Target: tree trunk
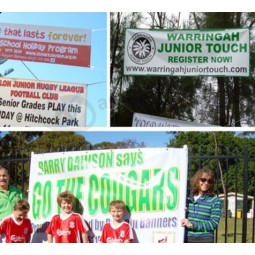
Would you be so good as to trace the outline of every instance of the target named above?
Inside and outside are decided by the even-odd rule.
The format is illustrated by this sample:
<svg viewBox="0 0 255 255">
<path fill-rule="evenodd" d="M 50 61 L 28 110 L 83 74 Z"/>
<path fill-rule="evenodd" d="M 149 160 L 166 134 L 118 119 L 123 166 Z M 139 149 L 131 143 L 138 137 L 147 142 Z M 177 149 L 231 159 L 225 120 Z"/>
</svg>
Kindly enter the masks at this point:
<svg viewBox="0 0 255 255">
<path fill-rule="evenodd" d="M 217 78 L 218 82 L 219 98 L 219 114 L 220 114 L 219 118 L 220 126 L 226 126 L 226 122 L 225 109 L 225 94 L 224 79 L 223 77 L 219 77 Z"/>
<path fill-rule="evenodd" d="M 237 77 L 235 77 L 234 80 L 234 92 L 233 109 L 234 115 L 235 127 L 239 127 L 241 126 L 240 115 L 240 84 L 240 79 Z"/>
<path fill-rule="evenodd" d="M 157 114 L 160 115 L 161 111 L 161 103 L 162 99 L 161 86 L 161 78 L 157 78 L 157 101 L 156 106 L 157 110 Z"/>
<path fill-rule="evenodd" d="M 113 72 L 115 64 L 116 54 L 118 46 L 120 30 L 120 26 L 121 14 L 119 11 L 117 14 L 117 22 L 116 27 L 115 38 L 113 47 L 111 55 L 112 61 L 111 60 L 110 71 L 110 82 L 112 85 Z"/>
</svg>

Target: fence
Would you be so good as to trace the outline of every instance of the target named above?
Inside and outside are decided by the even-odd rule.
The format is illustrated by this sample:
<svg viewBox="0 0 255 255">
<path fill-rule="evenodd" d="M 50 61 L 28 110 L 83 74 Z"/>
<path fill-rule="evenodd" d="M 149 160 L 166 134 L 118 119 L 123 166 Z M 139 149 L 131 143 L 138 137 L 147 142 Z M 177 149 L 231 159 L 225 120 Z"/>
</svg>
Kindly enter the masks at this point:
<svg viewBox="0 0 255 255">
<path fill-rule="evenodd" d="M 243 243 L 255 241 L 255 203 L 254 199 L 255 195 L 255 157 L 254 152 L 250 152 L 248 146 L 244 146 L 243 150 L 239 153 L 237 150 L 231 151 L 227 148 L 215 155 L 208 150 L 206 152 L 201 149 L 195 151 L 189 148 L 188 180 L 196 170 L 204 166 L 208 166 L 214 169 L 216 178 L 216 192 L 218 196 L 222 198 L 223 209 L 222 212 L 222 218 L 219 226 L 215 233 L 215 238 L 216 242 L 232 243 L 241 242 Z M 0 165 L 6 165 L 10 170 L 12 184 L 17 186 L 26 192 L 28 189 L 30 162 L 30 158 L 19 155 L 5 155 L 0 158 Z M 229 207 L 229 196 L 226 196 L 231 192 L 234 198 L 234 210 L 233 215 L 236 216 L 231 218 Z M 250 218 L 246 217 L 250 214 Z"/>
<path fill-rule="evenodd" d="M 205 152 L 200 149 L 194 153 L 190 148 L 189 155 L 189 165 L 188 167 L 189 179 L 196 170 L 204 166 L 209 166 L 215 171 L 216 179 L 216 191 L 218 195 L 223 194 L 221 196 L 223 204 L 223 210 L 221 222 L 215 234 L 216 242 L 234 242 L 232 243 L 240 242 L 244 243 L 249 242 L 254 242 L 255 220 L 255 203 L 254 199 L 255 195 L 255 152 L 250 152 L 248 146 L 244 146 L 243 151 L 233 150 L 231 152 L 229 148 L 224 148 L 223 153 L 219 151 L 218 155 L 212 154 L 208 151 Z M 232 208 L 234 208 L 234 218 L 231 218 L 229 207 L 229 193 L 234 197 Z M 249 215 L 249 220 L 247 217 Z"/>
<path fill-rule="evenodd" d="M 30 167 L 30 159 L 29 157 L 25 157 L 22 155 L 17 154 L 13 154 L 11 155 L 3 155 L 0 159 L 0 165 L 6 166 L 10 171 L 10 184 L 17 186 L 24 192 L 26 193 L 28 189 L 29 176 L 28 174 Z"/>
</svg>

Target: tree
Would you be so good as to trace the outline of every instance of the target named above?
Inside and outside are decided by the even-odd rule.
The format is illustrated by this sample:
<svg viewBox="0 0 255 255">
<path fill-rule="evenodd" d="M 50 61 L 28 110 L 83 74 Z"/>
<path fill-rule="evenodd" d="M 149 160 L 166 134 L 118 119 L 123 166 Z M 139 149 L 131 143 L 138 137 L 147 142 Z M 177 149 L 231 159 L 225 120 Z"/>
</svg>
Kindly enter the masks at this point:
<svg viewBox="0 0 255 255">
<path fill-rule="evenodd" d="M 31 150 L 31 143 L 36 139 L 42 135 L 42 132 L 10 132 L 6 134 L 1 138 L 0 148 L 1 158 L 1 164 L 5 164 L 10 171 L 11 183 L 16 185 L 23 189 L 23 187 L 25 192 L 28 189 L 29 175 L 29 169 L 30 165 L 29 162 L 29 158 L 31 153 L 30 148 Z"/>
<path fill-rule="evenodd" d="M 117 149 L 134 148 L 141 148 L 145 147 L 145 145 L 142 141 L 142 143 L 139 143 L 134 140 L 129 139 L 127 140 L 119 141 L 115 143 L 108 142 L 104 141 L 105 142 L 98 143 L 92 146 L 92 148 L 97 150 L 104 149 Z"/>
<path fill-rule="evenodd" d="M 227 188 L 228 191 L 236 191 L 242 193 L 243 187 L 243 175 L 244 157 L 240 156 L 244 154 L 244 146 L 248 146 L 250 154 L 250 158 L 254 158 L 255 145 L 254 140 L 254 136 L 250 137 L 244 137 L 233 132 L 180 132 L 176 134 L 174 139 L 170 140 L 168 147 L 182 147 L 187 144 L 190 153 L 194 158 L 190 170 L 189 176 L 196 171 L 198 166 L 209 166 L 216 171 L 216 169 L 222 169 L 224 184 Z M 253 195 L 254 189 L 254 160 L 250 160 L 248 167 L 248 191 L 250 195 Z M 219 183 L 218 186 L 220 192 L 223 193 L 223 184 Z M 209 162 L 208 158 L 209 156 L 213 156 Z M 227 157 L 227 155 L 234 155 L 231 157 Z"/>
<path fill-rule="evenodd" d="M 123 74 L 124 49 L 125 39 L 125 29 L 129 27 L 131 28 L 135 28 L 144 21 L 142 19 L 141 13 L 120 13 L 122 12 L 114 13 L 110 12 L 110 25 L 111 29 L 110 44 L 110 57 L 111 61 L 110 66 L 110 92 L 111 114 L 111 121 L 112 123 L 116 122 L 117 117 L 115 113 L 117 112 L 121 104 L 122 104 L 119 99 L 124 89 L 125 90 L 128 83 L 131 79 L 130 77 L 124 77 Z"/>
<path fill-rule="evenodd" d="M 207 112 L 211 119 L 218 120 L 218 124 L 221 126 L 234 126 L 238 127 L 244 125 L 254 126 L 254 116 L 255 112 L 254 105 L 254 92 L 255 84 L 253 78 L 225 77 L 216 77 L 217 90 L 212 92 L 215 96 L 215 101 L 214 105 L 217 106 L 217 110 L 213 112 L 210 107 Z M 209 12 L 203 13 L 192 13 L 190 23 L 193 28 L 240 28 L 247 27 L 251 29 L 254 27 L 255 19 L 255 13 L 229 12 L 221 12 L 219 13 Z M 251 39 L 251 68 L 255 66 L 254 61 L 254 38 Z M 207 87 L 210 82 L 203 85 Z"/>
<path fill-rule="evenodd" d="M 36 153 L 54 152 L 63 151 L 82 150 L 86 150 L 90 148 L 90 143 L 81 135 L 77 134 L 74 132 L 43 132 L 42 136 L 38 137 L 31 145 L 31 151 L 33 151 Z"/>
<path fill-rule="evenodd" d="M 32 142 L 36 139 L 42 135 L 42 132 L 9 132 L 2 138 L 1 139 L 0 151 L 1 155 L 17 155 L 21 157 L 25 156 L 26 157 L 30 155 L 30 147 Z"/>
<path fill-rule="evenodd" d="M 174 29 L 179 27 L 179 20 L 175 15 L 161 12 L 150 12 L 148 13 L 128 13 L 125 17 L 125 23 L 120 21 L 121 14 L 112 14 L 111 19 L 111 36 L 112 45 L 116 47 L 111 48 L 111 61 L 112 59 L 111 72 L 111 126 L 131 126 L 133 114 L 135 112 L 144 113 L 163 117 L 174 118 L 184 120 L 194 120 L 192 110 L 197 103 L 195 95 L 196 91 L 201 87 L 201 82 L 202 78 L 198 77 L 138 77 L 123 77 L 123 70 L 124 42 L 125 39 L 124 34 L 126 28 L 144 27 L 154 29 Z M 116 37 L 116 31 L 120 31 L 120 23 L 124 32 L 120 32 L 122 36 L 118 36 L 118 43 L 119 47 L 116 46 L 117 42 Z"/>
</svg>

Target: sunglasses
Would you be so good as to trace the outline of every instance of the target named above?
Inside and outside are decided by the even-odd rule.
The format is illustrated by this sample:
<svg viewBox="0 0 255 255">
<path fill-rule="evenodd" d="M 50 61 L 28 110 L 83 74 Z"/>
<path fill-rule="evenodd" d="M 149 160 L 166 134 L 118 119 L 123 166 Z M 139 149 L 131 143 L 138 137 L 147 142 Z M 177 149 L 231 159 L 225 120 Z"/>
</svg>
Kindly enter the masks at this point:
<svg viewBox="0 0 255 255">
<path fill-rule="evenodd" d="M 207 182 L 208 184 L 212 184 L 213 182 L 213 180 L 212 179 L 200 178 L 200 180 L 202 183 Z"/>
</svg>

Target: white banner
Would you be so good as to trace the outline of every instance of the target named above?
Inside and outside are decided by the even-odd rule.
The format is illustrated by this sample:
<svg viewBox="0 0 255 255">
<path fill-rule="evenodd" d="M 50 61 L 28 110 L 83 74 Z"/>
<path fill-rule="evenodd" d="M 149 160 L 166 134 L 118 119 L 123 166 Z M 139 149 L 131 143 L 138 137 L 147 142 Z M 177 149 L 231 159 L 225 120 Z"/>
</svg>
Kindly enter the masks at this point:
<svg viewBox="0 0 255 255">
<path fill-rule="evenodd" d="M 87 86 L 83 84 L 78 84 L 64 83 L 49 81 L 27 80 L 0 78 L 0 86 L 1 90 L 0 101 L 0 126 L 5 127 L 9 126 L 20 127 L 54 127 L 75 126 L 86 127 L 86 104 Z"/>
<path fill-rule="evenodd" d="M 150 115 L 138 113 L 134 113 L 133 118 L 132 126 L 135 127 L 204 127 L 208 126 L 209 127 L 214 127 L 211 125 L 209 125 L 192 122 L 183 121 L 174 119 L 166 118 Z"/>
<path fill-rule="evenodd" d="M 181 219 L 185 217 L 188 153 L 187 148 L 179 149 L 167 148 L 143 148 L 139 149 L 104 150 L 96 151 L 80 151 L 40 154 L 31 154 L 29 189 L 29 200 L 31 207 L 29 217 L 33 224 L 34 231 L 32 242 L 42 242 L 47 240 L 45 230 L 54 214 L 60 213 L 56 200 L 58 194 L 66 190 L 70 190 L 80 203 L 79 210 L 91 228 L 94 238 L 93 242 L 99 242 L 103 225 L 112 219 L 109 213 L 109 205 L 112 200 L 119 199 L 125 201 L 129 211 L 125 216 L 134 230 L 135 242 L 146 243 L 158 242 L 166 238 L 168 242 L 174 242 L 179 243 L 183 242 L 184 230 L 180 223 Z"/>
<path fill-rule="evenodd" d="M 138 29 L 126 29 L 124 64 L 124 75 L 145 75 L 190 76 L 233 76 L 248 77 L 250 74 L 250 60 L 249 28 L 241 29 L 189 30 L 160 30 Z"/>
</svg>

